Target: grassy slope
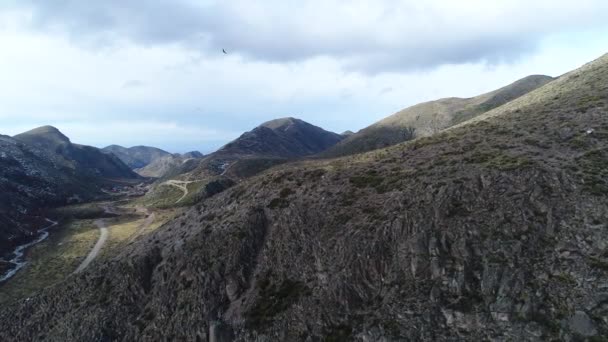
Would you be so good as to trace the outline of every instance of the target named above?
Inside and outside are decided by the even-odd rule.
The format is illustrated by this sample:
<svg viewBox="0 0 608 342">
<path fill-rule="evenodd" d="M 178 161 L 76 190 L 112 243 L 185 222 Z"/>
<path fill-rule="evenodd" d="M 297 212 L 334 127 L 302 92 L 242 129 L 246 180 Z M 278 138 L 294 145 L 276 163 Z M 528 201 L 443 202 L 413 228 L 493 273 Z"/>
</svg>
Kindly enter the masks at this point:
<svg viewBox="0 0 608 342">
<path fill-rule="evenodd" d="M 68 206 L 55 209 L 53 215 L 64 223 L 52 231 L 48 239 L 36 245 L 29 250 L 27 256 L 28 264 L 9 281 L 0 286 L 0 305 L 24 299 L 43 289 L 63 281 L 69 277 L 87 255 L 94 245 L 99 237 L 98 227 L 94 223 L 96 219 L 104 218 L 110 233 L 109 238 L 98 257 L 91 266 L 105 259 L 112 258 L 136 238 L 150 233 L 172 218 L 175 210 L 156 211 L 154 221 L 145 230 L 141 230 L 144 221 L 144 217 L 134 214 L 127 203 L 125 214 L 118 217 L 109 217 L 98 203 Z"/>
<path fill-rule="evenodd" d="M 462 122 L 488 111 L 525 94 L 532 90 L 544 85 L 551 81 L 552 77 L 535 75 L 524 78 L 497 90 L 471 98 L 447 98 L 415 105 L 394 114 L 348 137 L 334 147 L 320 155 L 329 157 L 359 153 L 396 144 L 413 138 L 406 129 L 415 128 L 414 136 L 418 137 L 429 136 L 451 126 Z"/>
</svg>

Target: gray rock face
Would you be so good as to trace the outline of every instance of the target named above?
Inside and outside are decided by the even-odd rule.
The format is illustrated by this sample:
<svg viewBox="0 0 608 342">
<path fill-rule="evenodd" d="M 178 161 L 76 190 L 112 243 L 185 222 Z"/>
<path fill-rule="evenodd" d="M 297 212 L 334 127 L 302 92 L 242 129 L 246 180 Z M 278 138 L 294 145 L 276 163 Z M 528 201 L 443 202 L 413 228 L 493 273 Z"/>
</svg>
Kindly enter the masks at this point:
<svg viewBox="0 0 608 342">
<path fill-rule="evenodd" d="M 45 222 L 39 209 L 48 206 L 66 203 L 72 197 L 77 195 L 81 198 L 86 198 L 95 192 L 83 176 L 77 174 L 57 160 L 57 156 L 43 149 L 28 145 L 10 137 L 0 135 L 0 257 L 12 251 L 14 247 L 36 236 L 36 230 L 44 226 Z"/>
<path fill-rule="evenodd" d="M 586 313 L 582 311 L 576 311 L 574 315 L 569 319 L 568 324 L 571 330 L 575 333 L 586 337 L 591 336 L 595 336 L 598 332 L 596 327 L 594 323 Z"/>
<path fill-rule="evenodd" d="M 118 158 L 112 154 L 103 153 L 100 149 L 90 146 L 74 144 L 56 128 L 51 126 L 43 126 L 17 135 L 13 138 L 37 149 L 44 150 L 53 155 L 55 162 L 60 163 L 62 166 L 74 169 L 75 173 L 92 177 L 127 178 L 139 178 L 134 172 Z"/>
<path fill-rule="evenodd" d="M 262 124 L 251 131 L 245 133 L 235 140 L 222 147 L 216 154 L 225 155 L 255 155 L 261 157 L 273 157 L 292 158 L 301 157 L 314 154 L 322 151 L 334 145 L 344 138 L 340 134 L 327 131 L 298 119 L 292 118 L 283 118 L 270 121 Z"/>
</svg>

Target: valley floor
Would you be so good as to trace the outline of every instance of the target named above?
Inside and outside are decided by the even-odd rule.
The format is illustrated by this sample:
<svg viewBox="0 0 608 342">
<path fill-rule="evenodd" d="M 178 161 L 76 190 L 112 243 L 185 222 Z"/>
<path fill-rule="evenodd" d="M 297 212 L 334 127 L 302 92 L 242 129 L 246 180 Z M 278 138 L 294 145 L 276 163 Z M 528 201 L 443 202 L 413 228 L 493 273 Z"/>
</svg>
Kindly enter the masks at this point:
<svg viewBox="0 0 608 342">
<path fill-rule="evenodd" d="M 118 254 L 124 246 L 132 243 L 138 237 L 149 233 L 159 227 L 173 217 L 175 210 L 150 210 L 141 206 L 136 206 L 129 202 L 105 202 L 101 203 L 91 203 L 75 207 L 68 207 L 57 209 L 58 214 L 67 216 L 59 221 L 59 225 L 53 228 L 47 239 L 25 250 L 25 265 L 11 278 L 0 284 L 0 305 L 27 298 L 35 292 L 58 283 L 78 272 L 84 271 L 89 265 L 114 256 Z"/>
</svg>

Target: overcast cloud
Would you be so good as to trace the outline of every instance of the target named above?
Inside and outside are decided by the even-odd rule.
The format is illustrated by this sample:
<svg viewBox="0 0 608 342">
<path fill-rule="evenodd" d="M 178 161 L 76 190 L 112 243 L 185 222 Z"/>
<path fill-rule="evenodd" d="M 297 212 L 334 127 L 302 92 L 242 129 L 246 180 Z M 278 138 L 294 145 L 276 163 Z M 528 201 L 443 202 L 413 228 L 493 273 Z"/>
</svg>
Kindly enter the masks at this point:
<svg viewBox="0 0 608 342">
<path fill-rule="evenodd" d="M 202 149 L 206 153 L 261 122 L 275 117 L 292 115 L 332 130 L 359 129 L 410 104 L 446 96 L 471 96 L 500 87 L 534 72 L 556 76 L 602 55 L 608 44 L 608 2 L 601 0 L 557 1 L 532 0 L 488 1 L 328 1 L 200 1 L 116 0 L 94 1 L 64 0 L 14 0 L 0 4 L 0 132 L 13 134 L 22 127 L 53 123 L 80 142 L 101 145 L 113 143 L 157 145 L 176 150 Z M 140 124 L 130 125 L 132 134 L 114 134 L 127 124 L 127 119 Z M 147 120 L 155 127 L 168 127 L 146 135 Z M 191 129 L 179 138 L 174 136 L 183 126 Z M 104 127 L 105 131 L 95 130 L 91 127 Z"/>
</svg>

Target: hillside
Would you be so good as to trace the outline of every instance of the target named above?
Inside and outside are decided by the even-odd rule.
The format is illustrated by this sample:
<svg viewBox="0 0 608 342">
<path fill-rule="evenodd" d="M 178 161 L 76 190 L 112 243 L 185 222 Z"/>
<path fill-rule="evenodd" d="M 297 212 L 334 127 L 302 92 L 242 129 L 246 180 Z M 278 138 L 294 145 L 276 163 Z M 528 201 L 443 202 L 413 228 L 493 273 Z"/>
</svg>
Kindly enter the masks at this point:
<svg viewBox="0 0 608 342">
<path fill-rule="evenodd" d="M 145 205 L 156 207 L 166 207 L 178 204 L 184 206 L 197 199 L 206 198 L 208 194 L 207 187 L 216 188 L 215 184 L 232 184 L 261 172 L 271 167 L 295 159 L 315 154 L 334 145 L 343 138 L 341 135 L 327 131 L 296 118 L 289 117 L 268 121 L 247 132 L 218 150 L 200 159 L 188 159 L 180 164 L 180 158 L 168 158 L 148 167 L 136 171 L 143 175 L 162 175 L 160 180 L 155 184 L 142 200 Z M 183 193 L 175 189 L 170 189 L 171 185 L 166 181 L 171 178 L 180 182 L 191 182 L 188 198 L 181 200 Z"/>
<path fill-rule="evenodd" d="M 389 146 L 418 137 L 429 136 L 446 128 L 465 121 L 500 106 L 552 81 L 553 77 L 538 75 L 532 75 L 497 90 L 471 98 L 447 98 L 423 103 L 407 108 L 388 117 L 354 134 L 349 135 L 337 145 L 325 152 L 321 156 L 330 157 L 341 156 L 368 151 Z"/>
<path fill-rule="evenodd" d="M 204 156 L 204 154 L 198 151 L 191 151 L 181 154 L 180 156 L 184 158 L 203 158 Z"/>
<path fill-rule="evenodd" d="M 282 118 L 266 122 L 255 128 L 251 131 L 245 133 L 235 140 L 229 143 L 220 149 L 217 154 L 247 155 L 266 156 L 288 158 L 296 158 L 314 154 L 322 151 L 338 143 L 343 138 L 338 134 L 326 131 L 321 128 L 295 118 Z"/>
<path fill-rule="evenodd" d="M 170 156 L 171 153 L 154 147 L 144 146 L 136 146 L 128 148 L 117 145 L 111 145 L 102 149 L 103 152 L 112 153 L 132 169 L 142 168 L 153 162 L 155 160 L 159 158 Z"/>
<path fill-rule="evenodd" d="M 119 178 L 138 178 L 138 175 L 134 172 L 118 158 L 112 154 L 103 153 L 100 149 L 89 146 L 74 144 L 67 137 L 54 127 L 50 126 L 43 126 L 14 136 L 15 139 L 36 148 L 45 150 L 56 156 L 55 161 L 74 170 L 75 173 L 92 177 Z"/>
<path fill-rule="evenodd" d="M 285 161 L 315 154 L 323 151 L 333 146 L 344 138 L 340 135 L 323 129 L 296 118 L 287 117 L 268 121 L 245 133 L 236 139 L 205 158 L 194 174 L 204 174 L 208 172 L 218 174 L 230 169 L 235 162 L 246 160 L 248 165 L 252 164 L 251 160 L 281 160 Z"/>
<path fill-rule="evenodd" d="M 398 340 L 431 341 L 581 340 L 608 335 L 606 288 L 608 281 L 608 112 L 608 54 L 599 59 L 469 123 L 429 137 L 372 152 L 339 159 L 290 163 L 249 179 L 192 207 L 188 212 L 127 247 L 119 257 L 0 311 L 0 339 L 5 340 L 158 340 L 239 341 L 260 340 L 299 341 Z"/>
<path fill-rule="evenodd" d="M 203 154 L 198 153 L 189 153 L 182 155 L 169 155 L 157 158 L 144 167 L 135 169 L 138 174 L 145 177 L 161 178 L 166 177 L 170 177 L 185 173 L 194 170 L 198 165 Z"/>
<path fill-rule="evenodd" d="M 88 182 L 60 163 L 56 162 L 56 157 L 47 151 L 30 146 L 10 137 L 0 135 L 0 258 L 16 246 L 31 238 L 40 227 L 45 224 L 39 208 L 66 203 L 71 197 L 73 200 L 89 198 L 96 193 Z"/>
<path fill-rule="evenodd" d="M 193 170 L 198 164 L 198 160 L 205 156 L 198 151 L 193 151 L 182 154 L 177 153 L 173 154 L 154 147 L 142 146 L 136 146 L 127 148 L 117 145 L 111 145 L 102 149 L 103 152 L 114 154 L 137 173 L 142 176 L 155 178 L 170 177 Z"/>
</svg>

